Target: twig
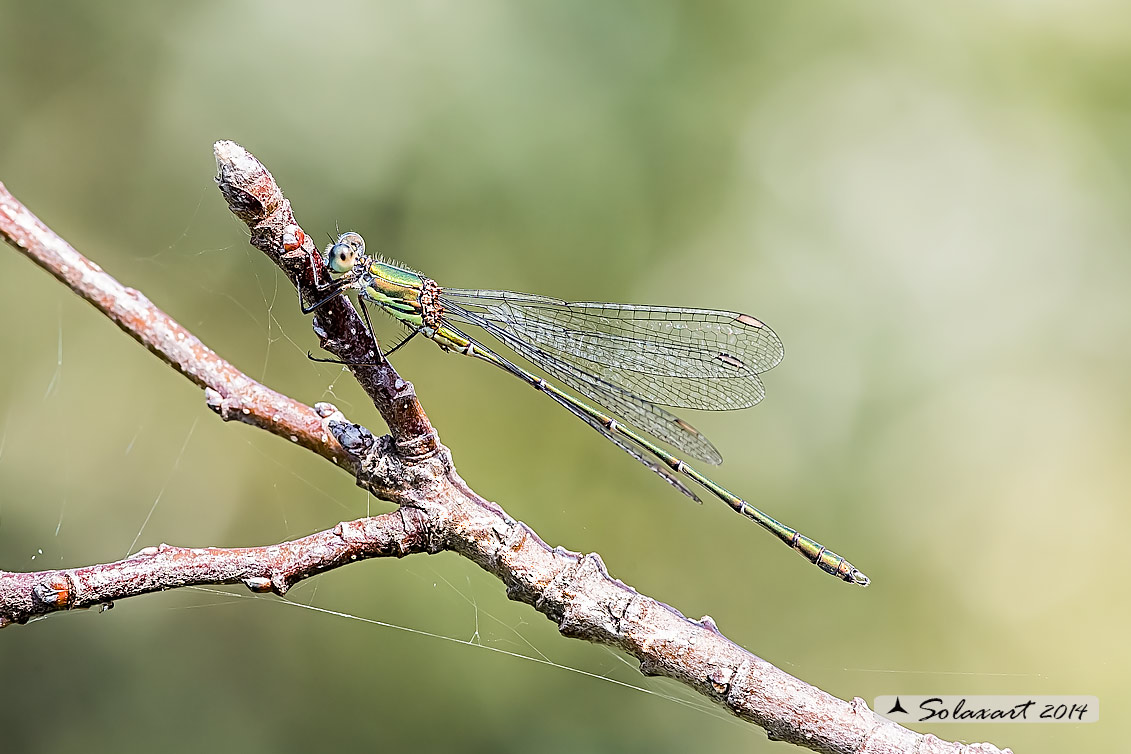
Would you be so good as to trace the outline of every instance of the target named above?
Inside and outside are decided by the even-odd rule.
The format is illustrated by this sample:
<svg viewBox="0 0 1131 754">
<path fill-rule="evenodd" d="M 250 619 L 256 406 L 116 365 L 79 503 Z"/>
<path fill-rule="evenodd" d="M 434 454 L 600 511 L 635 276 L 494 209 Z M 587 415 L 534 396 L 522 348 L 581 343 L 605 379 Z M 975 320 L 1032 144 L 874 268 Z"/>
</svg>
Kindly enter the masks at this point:
<svg viewBox="0 0 1131 754">
<path fill-rule="evenodd" d="M 819 752 L 954 754 L 999 752 L 993 745 L 951 743 L 913 732 L 873 713 L 861 698 L 846 703 L 781 671 L 725 638 L 708 616 L 696 621 L 610 577 L 599 557 L 547 546 L 532 530 L 471 490 L 455 472 L 449 451 L 440 444 L 411 387 L 387 364 L 352 369 L 390 427 L 391 437 L 377 438 L 326 403 L 311 408 L 258 384 L 221 359 L 137 292 L 123 287 L 55 235 L 0 185 L 0 235 L 91 303 L 158 356 L 205 389 L 207 404 L 226 420 L 239 420 L 291 439 L 355 474 L 361 487 L 402 506 L 398 512 L 347 523 L 303 539 L 259 549 L 150 547 L 121 562 L 57 571 L 0 574 L 0 627 L 52 612 L 107 603 L 115 599 L 190 584 L 243 583 L 253 590 L 283 594 L 295 581 L 361 558 L 454 550 L 505 582 L 508 596 L 531 605 L 557 623 L 563 635 L 617 647 L 639 659 L 643 673 L 674 678 L 766 730 L 770 738 L 793 742 Z M 217 142 L 218 182 L 233 211 L 251 227 L 252 243 L 272 258 L 303 291 L 312 292 L 324 274 L 321 262 L 269 172 L 253 157 L 233 142 Z M 344 296 L 322 309 L 314 325 L 325 347 L 344 361 L 372 360 L 377 348 Z"/>
<path fill-rule="evenodd" d="M 427 522 L 421 512 L 403 507 L 400 511 L 340 524 L 332 529 L 289 542 L 256 548 L 180 548 L 165 544 L 144 549 L 122 561 L 50 572 L 0 574 L 0 604 L 4 605 L 0 627 L 59 609 L 112 608 L 114 600 L 192 585 L 242 583 L 252 591 L 282 594 L 298 581 L 357 560 L 378 557 L 398 557 L 430 550 Z"/>
<path fill-rule="evenodd" d="M 291 281 L 311 298 L 327 277 L 322 260 L 313 242 L 296 223 L 290 204 L 267 169 L 255 158 L 234 142 L 220 140 L 214 147 L 217 164 L 216 181 L 232 212 L 247 224 L 251 233 L 251 243 L 278 265 Z M 322 346 L 347 364 L 386 422 L 402 454 L 421 459 L 438 451 L 438 438 L 417 400 L 412 385 L 400 377 L 390 363 L 380 358 L 377 345 L 346 296 L 338 296 L 319 309 L 313 324 Z M 295 243 L 283 244 L 285 234 Z"/>
</svg>

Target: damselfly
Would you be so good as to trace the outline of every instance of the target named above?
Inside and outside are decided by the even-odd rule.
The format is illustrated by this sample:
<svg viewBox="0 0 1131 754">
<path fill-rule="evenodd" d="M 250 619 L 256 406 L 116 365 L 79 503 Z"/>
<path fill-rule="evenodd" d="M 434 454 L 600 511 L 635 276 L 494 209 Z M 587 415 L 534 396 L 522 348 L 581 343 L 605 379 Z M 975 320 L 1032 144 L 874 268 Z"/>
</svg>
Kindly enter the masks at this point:
<svg viewBox="0 0 1131 754">
<path fill-rule="evenodd" d="M 661 406 L 728 411 L 752 406 L 765 396 L 759 374 L 777 365 L 785 354 L 780 340 L 768 326 L 748 315 L 719 310 L 567 301 L 507 291 L 442 288 L 424 275 L 367 255 L 361 235 L 348 231 L 325 249 L 325 264 L 341 277 L 319 291 L 321 298 L 302 310 L 309 314 L 345 290 L 356 290 L 368 322 L 364 302 L 369 300 L 412 330 L 406 341 L 421 333 L 444 349 L 480 359 L 507 371 L 545 394 L 691 498 L 700 500 L 679 478 L 690 478 L 741 514 L 758 523 L 822 570 L 850 583 L 868 585 L 869 579 L 842 557 L 744 501 L 645 437 L 650 435 L 705 463 L 720 464 L 722 456 L 702 434 Z M 459 329 L 468 325 L 480 329 L 541 370 L 607 410 L 599 410 L 504 357 Z"/>
</svg>

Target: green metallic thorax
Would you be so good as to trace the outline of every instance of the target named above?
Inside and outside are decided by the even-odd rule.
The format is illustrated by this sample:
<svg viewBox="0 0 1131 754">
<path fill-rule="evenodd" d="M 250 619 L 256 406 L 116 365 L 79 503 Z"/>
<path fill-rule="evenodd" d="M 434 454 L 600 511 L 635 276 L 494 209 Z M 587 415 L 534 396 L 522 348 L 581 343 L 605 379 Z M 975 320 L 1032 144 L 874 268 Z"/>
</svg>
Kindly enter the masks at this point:
<svg viewBox="0 0 1131 754">
<path fill-rule="evenodd" d="M 434 282 L 418 274 L 391 264 L 373 261 L 359 282 L 361 293 L 391 315 L 411 327 L 420 329 L 424 334 L 446 350 L 464 350 L 469 341 L 439 324 L 442 311 L 434 295 L 429 299 L 429 291 L 436 293 L 440 289 Z"/>
<path fill-rule="evenodd" d="M 423 285 L 423 278 L 416 273 L 382 262 L 373 262 L 367 269 L 361 281 L 361 291 L 367 298 L 380 306 L 391 315 L 400 320 L 415 327 L 422 327 L 420 295 Z"/>
</svg>

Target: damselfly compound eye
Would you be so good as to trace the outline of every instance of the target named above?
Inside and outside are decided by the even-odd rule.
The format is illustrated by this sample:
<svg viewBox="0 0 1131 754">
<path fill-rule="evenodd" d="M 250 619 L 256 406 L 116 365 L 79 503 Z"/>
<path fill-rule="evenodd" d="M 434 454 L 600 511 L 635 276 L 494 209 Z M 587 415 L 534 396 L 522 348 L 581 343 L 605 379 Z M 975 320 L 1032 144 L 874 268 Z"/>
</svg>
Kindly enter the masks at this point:
<svg viewBox="0 0 1131 754">
<path fill-rule="evenodd" d="M 364 252 L 364 241 L 360 235 L 354 232 L 348 232 L 339 236 L 336 242 L 327 249 L 327 256 L 326 263 L 334 273 L 345 273 L 352 269 L 357 260 Z"/>
<path fill-rule="evenodd" d="M 354 250 L 346 244 L 336 243 L 329 248 L 327 263 L 333 272 L 338 273 L 343 273 L 348 271 L 353 267 L 356 256 Z"/>
</svg>

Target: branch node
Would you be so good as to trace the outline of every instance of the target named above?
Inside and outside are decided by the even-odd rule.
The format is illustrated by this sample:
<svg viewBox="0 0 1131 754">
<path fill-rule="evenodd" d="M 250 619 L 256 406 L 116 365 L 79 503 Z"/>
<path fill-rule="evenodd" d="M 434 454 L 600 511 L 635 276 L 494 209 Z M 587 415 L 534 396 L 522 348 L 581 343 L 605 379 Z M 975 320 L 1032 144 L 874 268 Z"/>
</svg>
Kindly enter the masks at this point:
<svg viewBox="0 0 1131 754">
<path fill-rule="evenodd" d="M 242 396 L 235 394 L 226 396 L 211 387 L 205 387 L 206 406 L 215 413 L 224 421 L 237 420 L 254 424 L 259 417 L 251 415 L 254 413 Z"/>
<path fill-rule="evenodd" d="M 635 597 L 634 595 L 624 602 L 615 602 L 606 605 L 606 612 L 611 622 L 615 634 L 620 636 L 623 632 L 623 624 L 626 616 Z"/>
<path fill-rule="evenodd" d="M 709 674 L 708 679 L 715 692 L 721 697 L 725 698 L 729 690 L 731 681 L 735 673 L 734 669 L 728 666 L 719 665 Z"/>
<path fill-rule="evenodd" d="M 634 590 L 618 581 L 610 578 L 603 562 L 597 554 L 591 553 L 579 558 L 564 568 L 551 580 L 538 599 L 536 607 L 547 615 L 557 620 L 559 631 L 564 636 L 614 644 L 621 635 L 621 628 L 627 609 L 637 594 Z M 600 592 L 599 585 L 612 582 L 624 588 L 614 595 L 605 595 L 603 600 L 593 597 Z"/>
<path fill-rule="evenodd" d="M 223 421 L 228 421 L 231 407 L 220 392 L 210 387 L 205 387 L 205 391 L 206 404 L 208 408 L 218 415 Z"/>
<path fill-rule="evenodd" d="M 762 661 L 758 658 L 751 655 L 743 660 L 738 666 L 733 669 L 730 680 L 730 686 L 726 698 L 727 708 L 740 709 L 745 707 L 747 703 L 747 697 L 754 692 L 751 689 L 752 685 L 750 681 L 757 663 Z M 770 733 L 768 727 L 766 733 Z"/>
<path fill-rule="evenodd" d="M 494 526 L 493 531 L 498 540 L 509 552 L 517 552 L 525 545 L 530 534 L 529 527 L 522 522 L 499 520 Z"/>
<path fill-rule="evenodd" d="M 32 592 L 34 599 L 41 604 L 56 609 L 68 608 L 73 600 L 73 582 L 63 571 L 51 574 L 47 574 L 44 580 L 34 585 Z"/>
<path fill-rule="evenodd" d="M 251 591 L 257 593 L 271 592 L 273 587 L 271 579 L 263 577 L 250 577 L 243 580 L 244 585 Z"/>
<path fill-rule="evenodd" d="M 366 526 L 367 519 L 358 521 L 340 522 L 332 529 L 332 533 L 348 545 L 352 545 L 367 541 L 370 536 Z"/>
<path fill-rule="evenodd" d="M 722 637 L 723 635 L 713 618 L 709 615 L 705 615 L 697 621 L 701 626 L 714 633 Z"/>
<path fill-rule="evenodd" d="M 440 446 L 438 435 L 434 431 L 420 436 L 398 439 L 395 444 L 397 454 L 408 463 L 417 463 L 430 459 L 438 454 Z"/>
<path fill-rule="evenodd" d="M 282 246 L 285 253 L 281 258 L 289 258 L 293 253 L 302 249 L 306 241 L 306 233 L 296 224 L 292 223 L 284 227 L 282 234 Z"/>
<path fill-rule="evenodd" d="M 318 402 L 314 404 L 314 409 L 319 416 L 324 419 L 328 419 L 336 414 L 341 414 L 340 410 L 333 404 L 328 402 Z"/>
<path fill-rule="evenodd" d="M 368 454 L 376 444 L 377 440 L 367 428 L 344 419 L 338 411 L 333 417 L 325 420 L 326 427 L 343 449 L 352 455 L 359 458 Z"/>
<path fill-rule="evenodd" d="M 214 149 L 217 166 L 216 181 L 232 212 L 246 222 L 258 220 L 277 211 L 283 205 L 289 208 L 289 203 L 283 196 L 269 171 L 253 156 L 236 143 L 226 140 L 215 142 Z"/>
</svg>

